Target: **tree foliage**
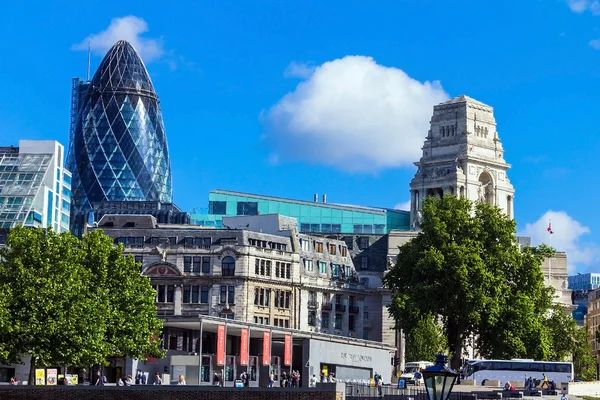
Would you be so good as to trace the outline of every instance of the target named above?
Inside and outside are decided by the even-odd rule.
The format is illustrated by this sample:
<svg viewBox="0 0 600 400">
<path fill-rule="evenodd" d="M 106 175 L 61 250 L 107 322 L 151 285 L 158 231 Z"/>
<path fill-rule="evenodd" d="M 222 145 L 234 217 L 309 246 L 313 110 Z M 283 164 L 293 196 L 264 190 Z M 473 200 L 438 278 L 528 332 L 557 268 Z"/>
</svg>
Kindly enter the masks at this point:
<svg viewBox="0 0 600 400">
<path fill-rule="evenodd" d="M 572 352 L 575 374 L 575 378 L 581 379 L 585 381 L 591 381 L 596 380 L 596 361 L 592 353 L 591 340 L 591 336 L 586 326 L 582 328 L 576 328 L 574 332 L 573 348 Z"/>
<path fill-rule="evenodd" d="M 411 331 L 406 333 L 406 360 L 413 361 L 433 360 L 437 354 L 444 351 L 447 347 L 447 340 L 442 329 L 435 319 L 435 316 L 430 314 L 424 316 L 419 319 L 415 327 Z"/>
<path fill-rule="evenodd" d="M 141 277 L 132 256 L 124 256 L 122 247 L 114 247 L 112 240 L 99 231 L 86 235 L 81 241 L 68 233 L 55 234 L 51 229 L 19 228 L 11 229 L 5 245 L 0 251 L 0 313 L 0 362 L 13 363 L 21 361 L 22 356 L 31 355 L 30 384 L 36 366 L 50 366 L 67 365 L 83 367 L 106 362 L 109 356 L 122 355 L 143 358 L 146 354 L 161 355 L 157 342 L 151 341 L 159 332 L 162 324 L 157 320 L 152 289 L 147 278 Z"/>
<path fill-rule="evenodd" d="M 552 255 L 552 250 L 546 246 L 525 248 L 521 251 L 516 240 L 516 224 L 497 208 L 452 196 L 445 196 L 441 199 L 430 197 L 423 201 L 421 231 L 414 239 L 400 247 L 396 264 L 384 278 L 384 284 L 392 290 L 393 298 L 389 310 L 399 326 L 409 333 L 417 327 L 419 316 L 432 314 L 439 316 L 447 338 L 453 366 L 458 368 L 466 340 L 475 337 L 478 351 L 485 358 L 526 358 L 547 359 L 551 353 L 550 335 L 545 325 L 546 312 L 551 305 L 552 290 L 545 287 L 540 266 L 545 257 Z"/>
</svg>

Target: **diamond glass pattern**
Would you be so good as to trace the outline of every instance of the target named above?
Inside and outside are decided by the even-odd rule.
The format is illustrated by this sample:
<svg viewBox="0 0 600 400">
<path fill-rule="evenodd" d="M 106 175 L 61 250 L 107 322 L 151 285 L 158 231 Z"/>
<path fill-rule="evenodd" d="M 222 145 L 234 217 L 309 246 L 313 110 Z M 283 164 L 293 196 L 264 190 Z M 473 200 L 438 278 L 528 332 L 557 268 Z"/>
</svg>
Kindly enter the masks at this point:
<svg viewBox="0 0 600 400">
<path fill-rule="evenodd" d="M 119 41 L 111 48 L 102 61 L 76 110 L 77 116 L 70 148 L 69 160 L 72 173 L 72 212 L 91 209 L 93 204 L 105 201 L 157 201 L 165 203 L 172 203 L 172 182 L 170 162 L 165 131 L 158 99 L 147 71 L 141 59 L 133 47 L 127 41 Z"/>
</svg>

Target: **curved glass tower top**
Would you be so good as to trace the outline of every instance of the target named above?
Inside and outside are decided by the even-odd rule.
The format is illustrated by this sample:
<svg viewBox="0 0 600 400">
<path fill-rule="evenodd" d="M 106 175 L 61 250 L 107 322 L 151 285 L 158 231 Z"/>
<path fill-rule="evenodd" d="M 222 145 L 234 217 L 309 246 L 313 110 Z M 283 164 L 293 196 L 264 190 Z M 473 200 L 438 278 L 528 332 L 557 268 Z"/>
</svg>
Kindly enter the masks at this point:
<svg viewBox="0 0 600 400">
<path fill-rule="evenodd" d="M 166 135 L 158 98 L 143 62 L 133 47 L 127 41 L 119 41 L 108 51 L 90 83 L 75 82 L 73 92 L 79 98 L 72 100 L 72 142 L 68 159 L 69 166 L 73 174 L 72 207 L 74 212 L 92 209 L 94 204 L 106 201 L 158 201 L 162 203 L 172 203 L 172 177 Z"/>
</svg>

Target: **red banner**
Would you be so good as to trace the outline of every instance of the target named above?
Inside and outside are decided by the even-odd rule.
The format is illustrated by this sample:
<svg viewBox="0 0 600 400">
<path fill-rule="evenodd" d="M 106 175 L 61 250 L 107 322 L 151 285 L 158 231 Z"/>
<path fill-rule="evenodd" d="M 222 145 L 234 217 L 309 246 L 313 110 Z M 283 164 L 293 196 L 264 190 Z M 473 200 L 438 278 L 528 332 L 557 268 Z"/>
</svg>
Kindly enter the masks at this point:
<svg viewBox="0 0 600 400">
<path fill-rule="evenodd" d="M 286 366 L 290 366 L 291 364 L 292 350 L 292 339 L 291 335 L 285 335 L 284 340 L 284 365 Z"/>
<path fill-rule="evenodd" d="M 263 366 L 269 366 L 271 363 L 271 336 L 270 332 L 264 332 L 263 335 L 263 351 L 262 362 Z"/>
<path fill-rule="evenodd" d="M 217 335 L 217 347 L 216 364 L 222 366 L 225 364 L 225 327 L 224 325 L 220 325 L 218 326 Z"/>
<path fill-rule="evenodd" d="M 248 364 L 248 358 L 249 344 L 248 329 L 246 328 L 242 328 L 241 330 L 240 343 L 240 365 L 245 366 L 249 365 Z"/>
</svg>

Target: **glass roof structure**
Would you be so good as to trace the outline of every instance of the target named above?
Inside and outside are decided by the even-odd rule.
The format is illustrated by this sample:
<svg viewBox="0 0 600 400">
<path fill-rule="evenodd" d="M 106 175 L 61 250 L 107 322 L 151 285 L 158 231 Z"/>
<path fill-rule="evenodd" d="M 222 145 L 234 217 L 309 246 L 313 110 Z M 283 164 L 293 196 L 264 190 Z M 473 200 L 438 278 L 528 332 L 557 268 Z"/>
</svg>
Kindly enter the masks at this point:
<svg viewBox="0 0 600 400">
<path fill-rule="evenodd" d="M 127 41 L 119 41 L 111 48 L 102 61 L 91 82 L 73 81 L 78 87 L 72 91 L 80 98 L 72 100 L 72 142 L 69 148 L 68 166 L 73 174 L 72 212 L 92 209 L 94 204 L 107 201 L 158 201 L 164 203 L 172 203 L 172 176 L 165 130 L 158 98 L 143 62 L 133 47 Z"/>
</svg>

